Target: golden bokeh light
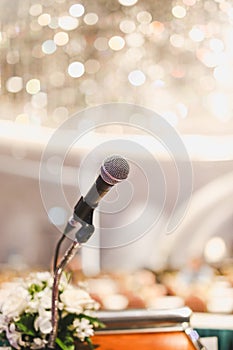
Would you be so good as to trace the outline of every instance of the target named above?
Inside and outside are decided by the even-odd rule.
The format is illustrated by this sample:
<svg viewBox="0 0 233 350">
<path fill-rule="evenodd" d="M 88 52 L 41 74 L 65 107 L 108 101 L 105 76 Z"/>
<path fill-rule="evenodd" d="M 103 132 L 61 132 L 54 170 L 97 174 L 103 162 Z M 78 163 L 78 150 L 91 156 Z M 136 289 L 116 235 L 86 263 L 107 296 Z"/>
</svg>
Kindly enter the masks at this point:
<svg viewBox="0 0 233 350">
<path fill-rule="evenodd" d="M 125 40 L 120 36 L 115 36 L 111 37 L 108 43 L 110 48 L 115 51 L 118 51 L 124 48 L 125 44 Z"/>
<path fill-rule="evenodd" d="M 40 90 L 40 81 L 37 79 L 32 79 L 28 81 L 26 85 L 26 91 L 30 94 L 32 95 L 38 93 Z"/>
<path fill-rule="evenodd" d="M 53 39 L 56 45 L 61 46 L 63 46 L 67 44 L 69 40 L 69 35 L 65 32 L 59 32 L 54 35 L 54 39 Z"/>
<path fill-rule="evenodd" d="M 50 22 L 51 21 L 51 17 L 50 14 L 44 13 L 45 14 L 41 14 L 38 18 L 38 21 L 39 25 L 43 26 L 47 26 Z"/>
<path fill-rule="evenodd" d="M 172 12 L 173 16 L 179 19 L 181 19 L 185 17 L 186 15 L 186 10 L 183 6 L 177 5 L 172 8 Z"/>
<path fill-rule="evenodd" d="M 163 7 L 159 0 L 152 1 L 120 0 L 116 1 L 86 2 L 73 1 L 68 3 L 64 0 L 47 1 L 36 0 L 27 5 L 23 0 L 18 0 L 16 11 L 7 20 L 3 21 L 0 33 L 1 87 L 2 118 L 13 120 L 24 111 L 30 116 L 29 124 L 56 127 L 63 119 L 55 116 L 60 114 L 60 107 L 72 114 L 80 108 L 112 101 L 118 101 L 142 104 L 163 113 L 182 132 L 193 132 L 200 133 L 211 124 L 211 131 L 229 133 L 233 128 L 231 113 L 233 109 L 233 101 L 230 97 L 232 89 L 233 31 L 232 27 L 233 21 L 232 7 L 227 1 L 211 1 L 183 0 L 173 3 L 166 2 Z M 5 114 L 4 110 L 11 107 L 13 112 Z M 15 13 L 21 13 L 18 18 Z"/>
</svg>

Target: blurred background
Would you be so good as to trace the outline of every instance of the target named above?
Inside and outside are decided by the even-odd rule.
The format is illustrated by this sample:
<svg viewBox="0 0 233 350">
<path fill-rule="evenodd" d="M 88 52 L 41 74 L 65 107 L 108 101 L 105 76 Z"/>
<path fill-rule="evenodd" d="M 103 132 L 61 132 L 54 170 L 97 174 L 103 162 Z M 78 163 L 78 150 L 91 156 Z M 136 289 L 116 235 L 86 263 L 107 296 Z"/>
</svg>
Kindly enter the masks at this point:
<svg viewBox="0 0 233 350">
<path fill-rule="evenodd" d="M 185 218 L 172 235 L 166 235 L 165 227 L 177 194 L 176 169 L 168 156 L 155 149 L 150 151 L 158 157 L 167 181 L 167 198 L 161 219 L 145 236 L 136 242 L 123 248 L 107 249 L 83 249 L 70 265 L 75 281 L 88 279 L 90 290 L 105 308 L 122 309 L 128 307 L 164 307 L 188 305 L 195 311 L 233 313 L 233 270 L 232 266 L 233 246 L 232 229 L 233 225 L 233 101 L 232 97 L 233 81 L 233 5 L 231 1 L 221 0 L 179 0 L 175 1 L 143 0 L 101 0 L 97 1 L 51 0 L 0 0 L 0 180 L 1 184 L 0 205 L 0 221 L 1 243 L 0 247 L 1 281 L 6 280 L 29 269 L 50 269 L 56 240 L 61 236 L 57 227 L 63 226 L 70 214 L 59 204 L 46 212 L 41 199 L 39 184 L 39 171 L 42 154 L 53 132 L 74 114 L 87 108 L 106 103 L 119 102 L 135 104 L 151 109 L 164 118 L 180 134 L 189 154 L 193 169 L 193 194 Z M 86 124 L 93 128 L 90 142 L 83 142 L 83 146 L 72 150 L 66 166 L 73 174 L 80 166 L 85 156 L 98 144 L 110 139 L 134 137 L 135 130 L 128 129 L 121 125 L 99 129 L 89 118 L 76 126 L 81 130 Z M 71 206 L 75 203 L 80 193 L 68 176 L 64 184 Z M 100 223 L 98 233 L 101 237 L 101 225 L 117 226 L 117 218 L 96 214 L 96 220 Z M 137 190 L 133 197 L 135 213 L 143 200 L 143 190 Z M 130 174 L 130 181 L 135 187 L 140 186 L 136 172 Z M 56 194 L 56 182 L 50 181 L 48 185 Z M 52 169 L 55 158 L 47 165 Z M 140 130 L 135 133 L 140 137 Z"/>
</svg>

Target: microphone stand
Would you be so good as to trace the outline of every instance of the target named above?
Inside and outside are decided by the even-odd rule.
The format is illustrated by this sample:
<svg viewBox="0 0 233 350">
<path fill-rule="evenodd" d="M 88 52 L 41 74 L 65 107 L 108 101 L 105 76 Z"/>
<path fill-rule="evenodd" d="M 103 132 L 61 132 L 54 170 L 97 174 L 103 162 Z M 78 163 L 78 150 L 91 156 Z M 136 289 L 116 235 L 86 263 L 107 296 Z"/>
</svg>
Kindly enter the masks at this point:
<svg viewBox="0 0 233 350">
<path fill-rule="evenodd" d="M 94 210 L 97 206 L 99 201 L 110 189 L 115 184 L 123 180 L 128 176 L 129 166 L 126 160 L 118 156 L 112 156 L 107 158 L 101 168 L 101 173 L 85 197 L 81 197 L 74 209 L 73 217 L 69 220 L 62 236 L 58 241 L 55 252 L 53 269 L 54 275 L 52 293 L 52 303 L 51 312 L 52 330 L 49 337 L 48 346 L 49 349 L 55 349 L 55 345 L 58 331 L 58 326 L 59 316 L 58 312 L 59 296 L 59 284 L 62 273 L 69 262 L 75 254 L 76 250 L 91 237 L 94 231 L 94 227 L 92 223 L 93 213 Z M 60 263 L 57 265 L 60 247 L 68 232 L 74 229 L 77 223 L 81 224 L 81 228 L 76 233 L 74 241 L 65 253 Z"/>
<path fill-rule="evenodd" d="M 79 218 L 76 219 L 81 225 L 80 229 L 76 233 L 75 238 L 70 247 L 66 251 L 61 261 L 58 266 L 54 266 L 55 271 L 54 272 L 54 276 L 52 292 L 52 303 L 51 314 L 52 330 L 49 337 L 48 346 L 49 349 L 55 349 L 55 344 L 58 331 L 58 327 L 59 317 L 58 313 L 59 295 L 59 283 L 63 272 L 65 268 L 69 262 L 74 256 L 77 249 L 81 247 L 81 244 L 86 242 L 92 235 L 94 231 L 94 227 L 92 223 L 92 214 L 88 219 L 89 222 L 86 222 Z M 55 255 L 55 259 L 57 259 L 60 246 L 62 242 L 65 237 L 65 233 L 59 241 L 57 246 Z"/>
<path fill-rule="evenodd" d="M 55 274 L 56 269 L 59 255 L 60 248 L 63 242 L 66 237 L 66 235 L 64 232 L 61 237 L 57 243 L 56 245 L 54 257 L 53 264 L 53 273 Z"/>
</svg>

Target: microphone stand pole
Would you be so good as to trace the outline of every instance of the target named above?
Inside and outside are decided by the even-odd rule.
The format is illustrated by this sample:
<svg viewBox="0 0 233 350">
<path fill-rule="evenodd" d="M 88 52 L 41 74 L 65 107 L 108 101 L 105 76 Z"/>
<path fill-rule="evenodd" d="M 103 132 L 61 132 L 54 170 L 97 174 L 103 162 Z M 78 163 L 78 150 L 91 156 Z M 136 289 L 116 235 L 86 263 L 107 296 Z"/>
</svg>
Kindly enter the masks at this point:
<svg viewBox="0 0 233 350">
<path fill-rule="evenodd" d="M 56 266 L 54 274 L 53 286 L 52 291 L 52 303 L 51 314 L 52 330 L 49 337 L 48 346 L 49 349 L 55 349 L 55 346 L 58 330 L 59 314 L 58 316 L 59 293 L 59 284 L 61 276 L 65 268 L 69 262 L 74 256 L 78 248 L 80 248 L 82 243 L 85 243 L 92 235 L 94 231 L 94 227 L 91 222 L 88 223 L 80 219 L 79 220 L 81 225 L 80 229 L 76 232 L 75 238 L 71 245 L 66 251 L 61 261 L 58 266 Z"/>
</svg>

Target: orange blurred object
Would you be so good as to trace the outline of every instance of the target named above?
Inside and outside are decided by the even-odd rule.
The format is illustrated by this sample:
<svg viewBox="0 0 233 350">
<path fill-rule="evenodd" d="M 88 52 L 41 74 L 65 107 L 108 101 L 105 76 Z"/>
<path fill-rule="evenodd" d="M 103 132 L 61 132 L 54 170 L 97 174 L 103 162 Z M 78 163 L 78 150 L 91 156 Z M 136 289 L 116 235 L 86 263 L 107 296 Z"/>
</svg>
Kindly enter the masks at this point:
<svg viewBox="0 0 233 350">
<path fill-rule="evenodd" d="M 92 339 L 93 344 L 99 345 L 98 349 L 101 350 L 119 350 L 117 349 L 126 350 L 147 350 L 151 349 L 162 350 L 194 350 L 195 348 L 184 332 L 163 332 L 159 333 L 147 333 L 125 334 L 102 334 L 100 335 L 96 334 Z"/>
<path fill-rule="evenodd" d="M 190 322 L 191 310 L 185 306 L 181 308 L 165 310 L 145 310 L 139 309 L 119 311 L 102 311 L 98 312 L 98 318 L 104 323 L 106 327 L 102 329 L 97 329 L 92 339 L 93 344 L 97 346 L 100 350 L 146 350 L 150 349 L 163 350 L 186 350 L 203 349 L 198 333 L 190 327 Z"/>
</svg>

